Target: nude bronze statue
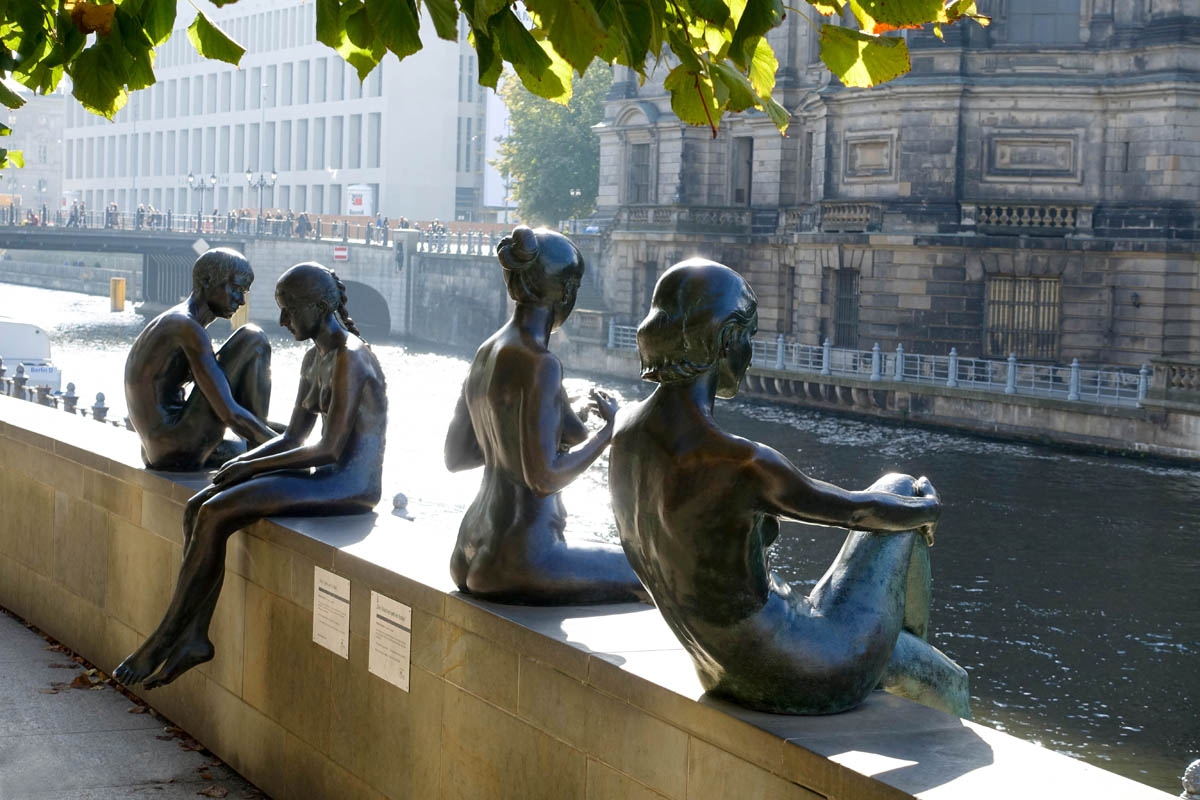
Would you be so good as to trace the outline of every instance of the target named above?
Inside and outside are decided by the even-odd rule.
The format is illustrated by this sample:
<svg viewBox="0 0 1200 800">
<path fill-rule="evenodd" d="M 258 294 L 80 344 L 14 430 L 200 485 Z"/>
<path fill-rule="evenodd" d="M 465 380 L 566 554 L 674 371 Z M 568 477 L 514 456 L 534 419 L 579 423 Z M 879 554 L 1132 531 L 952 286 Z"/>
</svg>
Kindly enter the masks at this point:
<svg viewBox="0 0 1200 800">
<path fill-rule="evenodd" d="M 939 498 L 928 479 L 889 474 L 864 491 L 849 491 L 807 476 L 773 448 L 723 432 L 713 419 L 715 398 L 733 398 L 750 363 L 757 324 L 756 297 L 747 282 L 731 268 L 696 258 L 674 266 L 658 279 L 650 311 L 637 332 L 644 379 L 658 384 L 648 398 L 619 412 L 610 459 L 610 485 L 618 531 L 628 558 L 674 633 L 688 650 L 705 690 L 754 709 L 775 713 L 824 714 L 852 709 L 877 686 L 966 718 L 970 714 L 966 672 L 926 641 L 930 598 L 928 550 L 940 512 Z M 779 535 L 779 518 L 852 529 L 829 571 L 806 597 L 769 570 L 767 548 Z"/>
<path fill-rule="evenodd" d="M 560 233 L 520 226 L 500 243 L 497 250 L 507 288 L 516 305 L 510 320 L 479 347 L 471 365 L 445 441 L 445 464 L 451 472 L 484 466 L 480 490 L 464 516 L 450 564 L 453 579 L 461 590 L 487 599 L 525 604 L 559 604 L 636 601 L 646 595 L 620 548 L 603 542 L 567 542 L 563 535 L 567 516 L 559 492 L 588 468 L 610 443 L 617 404 L 608 394 L 593 388 L 589 405 L 577 414 L 562 387 L 562 364 L 548 349 L 551 332 L 561 326 L 573 308 L 585 265 L 577 248 Z M 589 437 L 584 418 L 591 412 L 598 414 L 604 425 Z"/>
<path fill-rule="evenodd" d="M 345 287 L 333 272 L 316 263 L 303 263 L 286 270 L 277 283 L 276 300 L 281 309 L 280 323 L 300 341 L 311 340 L 314 345 L 304 356 L 297 399 L 289 424 L 282 435 L 226 463 L 214 474 L 211 484 L 190 499 L 184 513 L 184 557 L 174 595 L 162 621 L 148 639 L 114 671 L 114 677 L 126 685 L 142 683 L 149 689 L 170 683 L 187 670 L 211 659 L 215 653 L 207 633 L 223 580 L 227 539 L 236 531 L 271 515 L 320 516 L 367 513 L 380 501 L 387 406 L 384 375 L 373 353 L 361 338 L 345 307 Z M 319 440 L 307 443 L 318 416 L 323 420 Z"/>
<path fill-rule="evenodd" d="M 127 357 L 124 380 L 130 423 L 140 437 L 143 462 L 151 469 L 186 471 L 203 469 L 229 429 L 254 446 L 276 436 L 265 420 L 270 398 L 270 346 L 261 329 L 251 324 L 239 328 L 215 354 L 206 327 L 218 317 L 230 318 L 243 303 L 254 277 L 248 261 L 238 251 L 218 247 L 202 254 L 193 267 L 193 290 L 186 300 L 155 317 L 137 337 Z M 185 396 L 186 385 L 194 385 Z"/>
</svg>

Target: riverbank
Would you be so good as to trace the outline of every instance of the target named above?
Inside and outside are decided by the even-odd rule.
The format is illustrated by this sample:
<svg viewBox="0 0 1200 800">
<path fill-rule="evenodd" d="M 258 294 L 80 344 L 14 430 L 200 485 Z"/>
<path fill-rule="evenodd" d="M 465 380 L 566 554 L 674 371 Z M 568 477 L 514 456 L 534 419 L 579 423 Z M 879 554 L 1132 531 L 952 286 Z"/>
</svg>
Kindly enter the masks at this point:
<svg viewBox="0 0 1200 800">
<path fill-rule="evenodd" d="M 873 380 L 834 375 L 804 374 L 752 365 L 741 389 L 743 395 L 773 402 L 891 422 L 961 432 L 997 440 L 1026 442 L 1129 457 L 1149 457 L 1191 464 L 1200 463 L 1200 408 L 1147 397 L 1140 406 L 1103 405 L 881 379 Z M 560 336 L 556 348 L 567 369 L 629 380 L 641 372 L 636 351 L 608 347 L 607 342 L 581 334 Z"/>
</svg>

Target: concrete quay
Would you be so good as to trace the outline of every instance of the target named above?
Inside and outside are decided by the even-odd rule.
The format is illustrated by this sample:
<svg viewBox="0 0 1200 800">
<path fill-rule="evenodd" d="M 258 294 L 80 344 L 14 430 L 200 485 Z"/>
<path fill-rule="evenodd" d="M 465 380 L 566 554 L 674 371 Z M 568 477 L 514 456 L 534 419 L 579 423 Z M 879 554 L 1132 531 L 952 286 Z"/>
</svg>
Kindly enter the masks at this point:
<svg viewBox="0 0 1200 800">
<path fill-rule="evenodd" d="M 135 704 L 98 676 L 89 675 L 85 668 L 13 616 L 0 610 L 0 670 L 5 675 L 0 687 L 0 800 L 127 800 L 131 798 L 155 798 L 159 800 L 193 800 L 198 797 L 251 800 L 265 796 L 177 728 L 143 706 Z"/>
<path fill-rule="evenodd" d="M 144 699 L 273 798 L 494 798 L 702 800 L 733 797 L 865 800 L 908 798 L 1167 798 L 1168 794 L 990 729 L 879 692 L 851 713 L 826 717 L 785 717 L 753 713 L 705 696 L 686 655 L 655 610 L 641 605 L 529 608 L 479 602 L 454 591 L 446 565 L 455 532 L 421 524 L 419 503 L 409 505 L 416 522 L 392 514 L 388 503 L 363 517 L 264 520 L 230 539 L 225 583 L 211 629 L 218 656 L 166 688 L 144 693 Z M 141 468 L 136 440 L 121 431 L 9 398 L 0 398 L 0 602 L 108 672 L 156 625 L 170 595 L 182 554 L 180 526 L 183 504 L 206 476 L 170 476 Z M 349 582 L 345 656 L 314 642 L 314 581 L 320 568 Z M 374 667 L 377 595 L 407 608 L 410 646 L 390 655 L 407 676 L 402 687 Z"/>
</svg>

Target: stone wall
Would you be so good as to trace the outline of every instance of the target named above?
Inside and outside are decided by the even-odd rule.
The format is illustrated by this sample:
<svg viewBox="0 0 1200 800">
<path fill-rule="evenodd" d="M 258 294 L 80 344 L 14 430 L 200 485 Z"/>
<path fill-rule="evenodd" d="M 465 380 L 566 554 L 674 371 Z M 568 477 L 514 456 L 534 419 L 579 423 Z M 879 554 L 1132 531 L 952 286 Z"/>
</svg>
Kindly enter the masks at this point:
<svg viewBox="0 0 1200 800">
<path fill-rule="evenodd" d="M 143 693 L 148 702 L 272 797 L 312 799 L 502 798 L 529 800 L 725 800 L 730 797 L 868 800 L 933 796 L 986 798 L 1087 796 L 1148 800 L 1168 795 L 986 728 L 878 692 L 852 713 L 823 717 L 780 717 L 749 712 L 703 695 L 688 659 L 654 609 L 639 605 L 565 608 L 512 607 L 477 602 L 454 591 L 446 568 L 455 533 L 394 517 L 385 502 L 372 516 L 260 522 L 230 538 L 226 577 L 211 629 L 217 657 L 164 688 Z M 140 468 L 136 438 L 126 431 L 0 396 L 0 603 L 109 672 L 151 632 L 168 602 L 182 555 L 182 504 L 204 481 L 204 475 L 169 476 Z M 377 592 L 411 608 L 411 670 L 407 691 L 368 672 L 371 593 Z M 314 568 L 320 567 L 350 580 L 349 659 L 312 643 Z"/>
</svg>

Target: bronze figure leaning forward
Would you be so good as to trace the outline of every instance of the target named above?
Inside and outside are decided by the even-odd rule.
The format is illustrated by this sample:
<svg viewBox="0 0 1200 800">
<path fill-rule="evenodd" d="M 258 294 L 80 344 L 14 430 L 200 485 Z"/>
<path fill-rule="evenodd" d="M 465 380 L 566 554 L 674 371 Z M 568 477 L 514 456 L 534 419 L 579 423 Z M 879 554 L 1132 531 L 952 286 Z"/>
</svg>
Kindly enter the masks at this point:
<svg viewBox="0 0 1200 800">
<path fill-rule="evenodd" d="M 143 682 L 148 689 L 168 683 L 215 654 L 207 633 L 223 580 L 227 539 L 237 530 L 265 517 L 276 515 L 323 516 L 370 512 L 380 499 L 387 407 L 384 373 L 345 309 L 345 288 L 333 272 L 315 263 L 303 263 L 286 270 L 277 283 L 276 300 L 281 310 L 280 323 L 300 341 L 311 340 L 314 345 L 304 356 L 297 399 L 288 427 L 282 435 L 226 463 L 214 476 L 211 484 L 189 500 L 184 515 L 184 557 L 175 591 L 162 621 L 143 645 L 116 669 L 113 676 L 128 686 Z M 323 420 L 319 440 L 307 442 L 319 416 Z"/>
<path fill-rule="evenodd" d="M 461 590 L 489 599 L 515 603 L 552 604 L 635 601 L 646 596 L 620 548 L 603 542 L 566 542 L 563 533 L 567 517 L 559 492 L 587 469 L 610 443 L 617 403 L 604 392 L 592 389 L 589 410 L 598 414 L 605 424 L 591 436 L 562 388 L 562 364 L 548 349 L 551 332 L 562 325 L 573 308 L 585 265 L 577 248 L 560 233 L 520 226 L 497 247 L 507 289 L 515 304 L 512 319 L 480 346 L 471 365 L 447 435 L 444 454 L 447 467 L 453 471 L 484 467 L 480 490 L 464 516 L 451 561 L 451 576 Z"/>
<path fill-rule="evenodd" d="M 618 530 L 627 556 L 669 625 L 688 651 L 705 690 L 752 708 L 775 713 L 820 714 L 844 711 L 860 703 L 877 686 L 963 717 L 970 716 L 966 672 L 925 640 L 930 601 L 928 549 L 941 508 L 929 480 L 889 474 L 864 491 L 851 491 L 811 478 L 770 447 L 722 431 L 713 418 L 715 397 L 733 398 L 750 363 L 757 318 L 755 294 L 739 274 L 717 263 L 696 259 L 673 266 L 657 281 L 649 314 L 637 330 L 644 379 L 658 384 L 649 398 L 620 411 L 610 457 L 610 485 Z M 852 529 L 829 570 L 807 597 L 772 574 L 766 550 L 779 534 L 779 518 Z"/>
<path fill-rule="evenodd" d="M 238 329 L 216 353 L 205 328 L 218 317 L 230 318 L 243 303 L 254 277 L 247 258 L 232 249 L 216 248 L 203 253 L 193 266 L 193 287 L 188 299 L 155 317 L 137 337 L 126 359 L 124 384 L 131 425 L 140 437 L 143 462 L 152 469 L 190 471 L 203 469 L 229 429 L 252 445 L 262 444 L 276 435 L 265 421 L 270 397 L 270 346 L 261 329 L 251 324 Z M 190 383 L 193 389 L 185 395 L 185 387 Z"/>
</svg>

